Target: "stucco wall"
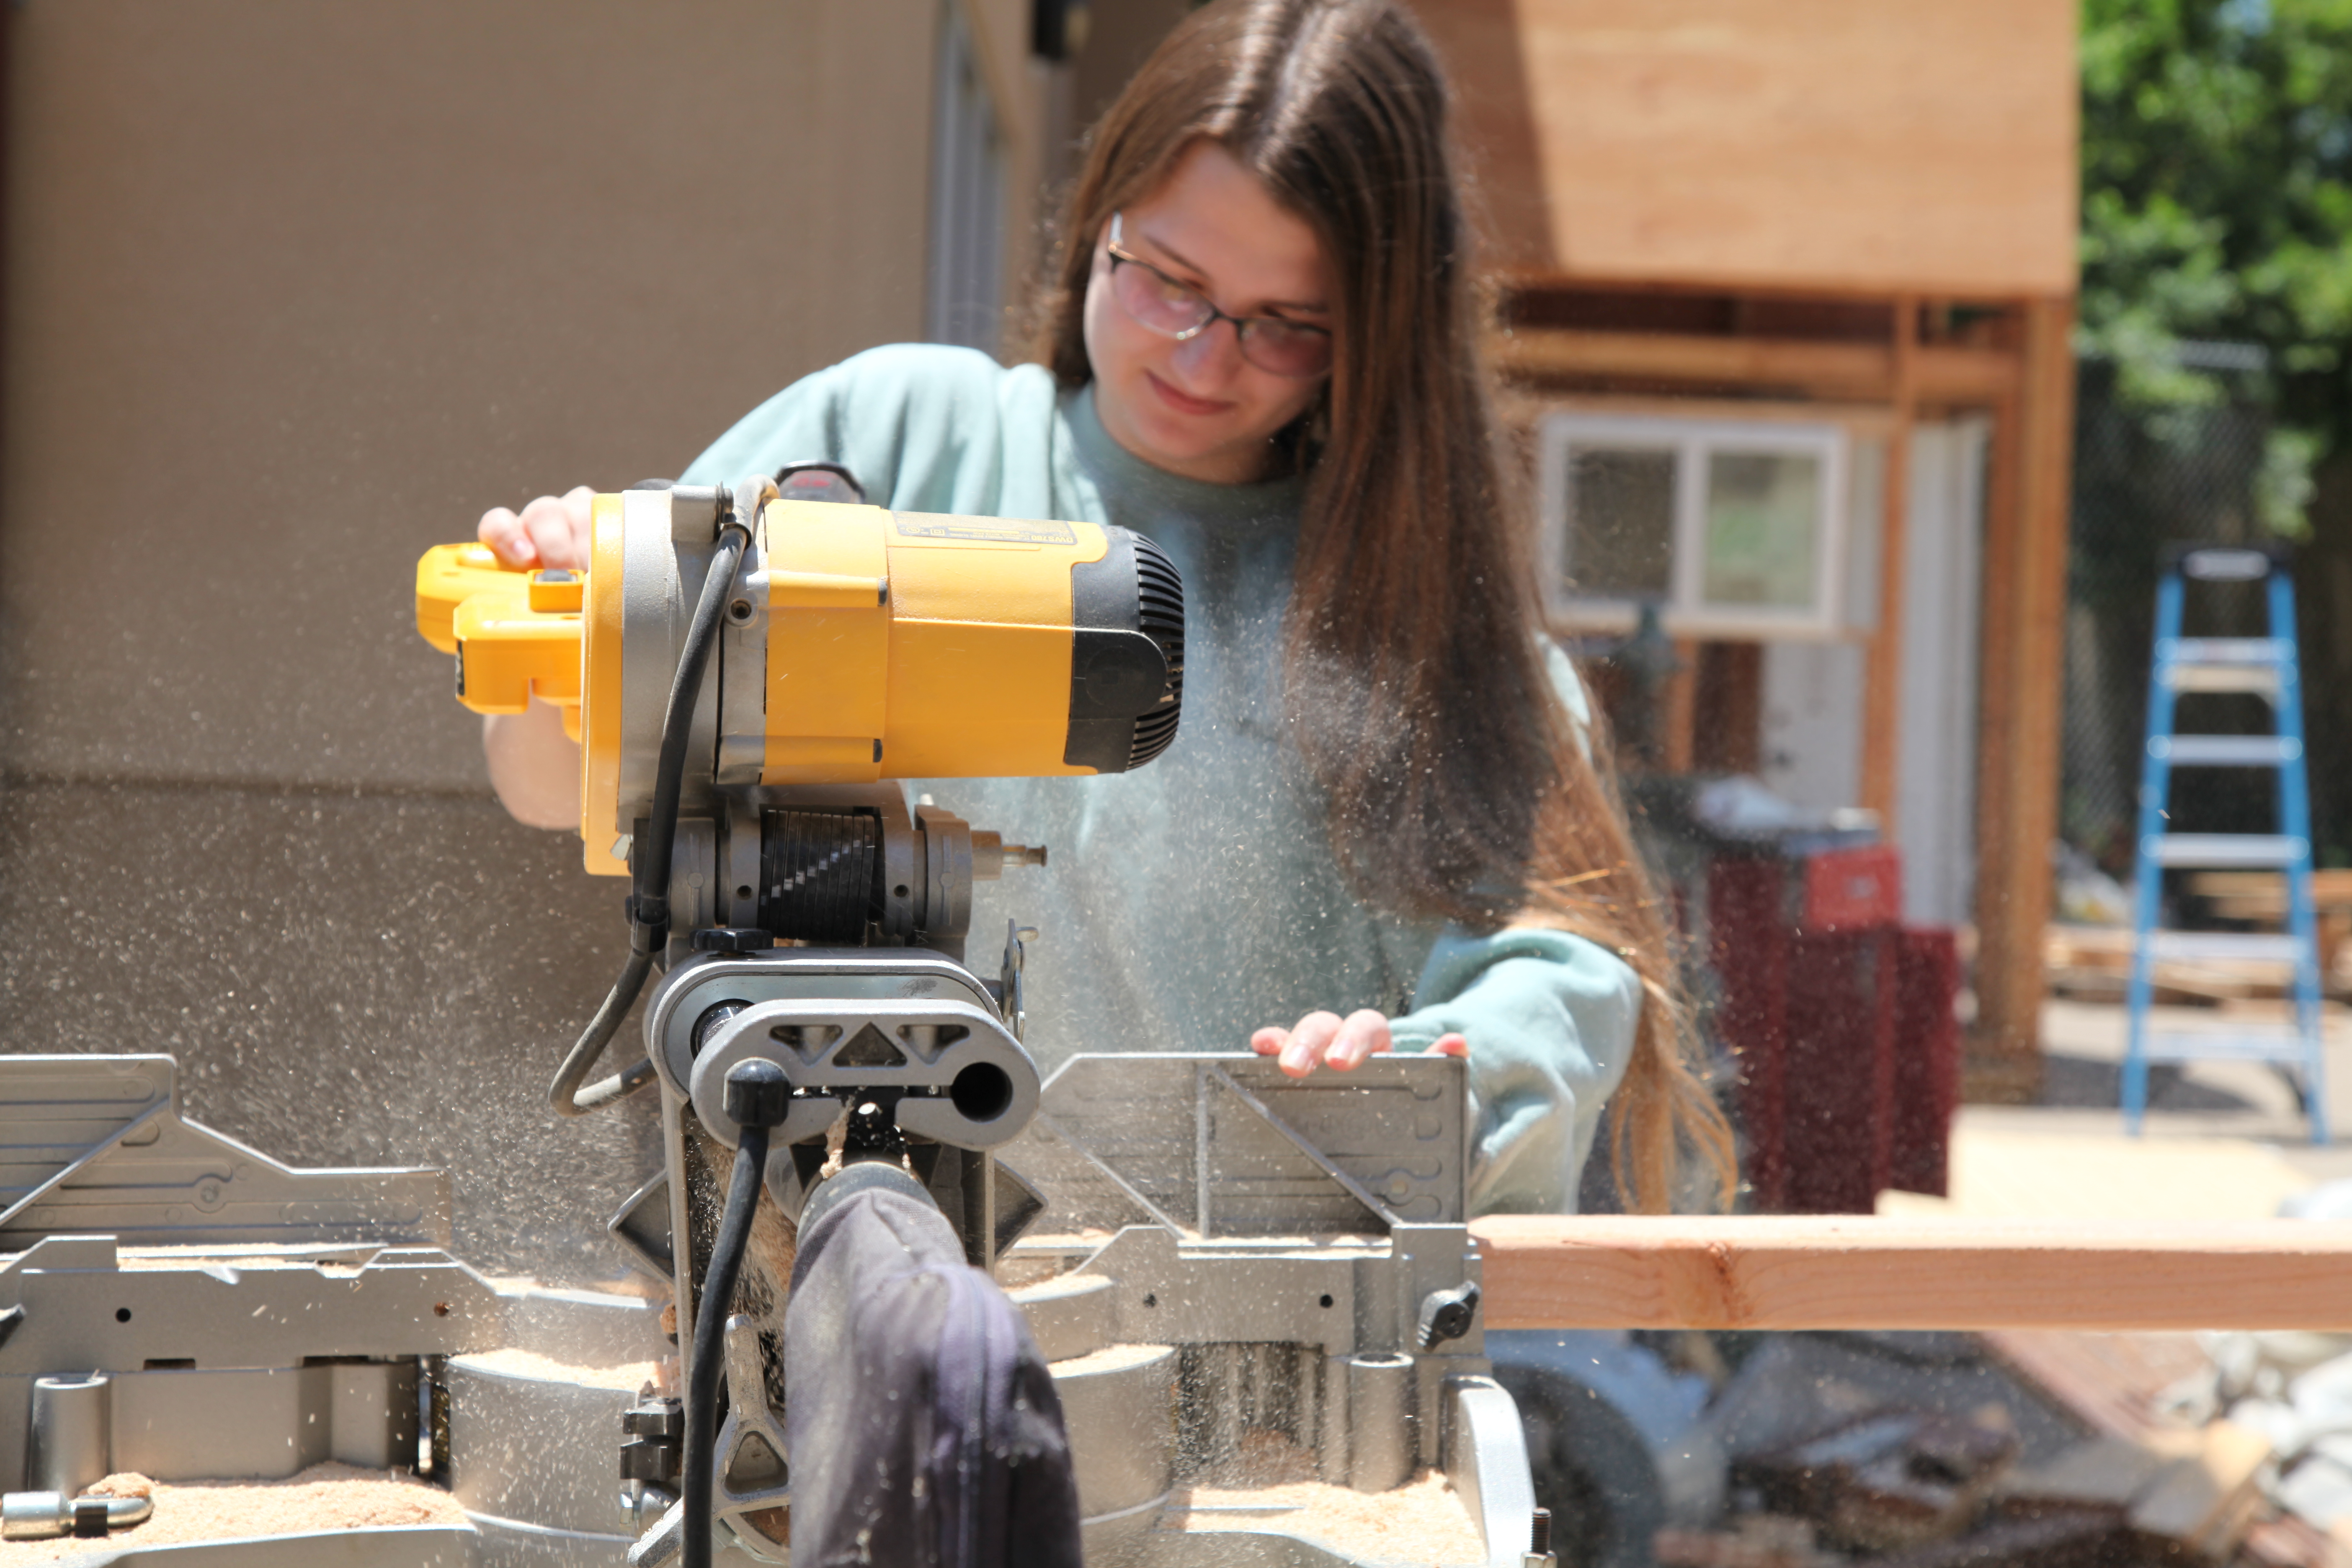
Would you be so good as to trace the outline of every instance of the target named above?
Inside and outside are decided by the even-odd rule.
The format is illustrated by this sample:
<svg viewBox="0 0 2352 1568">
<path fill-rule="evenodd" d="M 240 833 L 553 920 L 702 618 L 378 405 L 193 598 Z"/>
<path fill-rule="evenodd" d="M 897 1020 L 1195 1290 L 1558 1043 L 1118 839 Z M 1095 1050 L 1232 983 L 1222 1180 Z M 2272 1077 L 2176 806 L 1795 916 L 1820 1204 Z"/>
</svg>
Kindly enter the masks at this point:
<svg viewBox="0 0 2352 1568">
<path fill-rule="evenodd" d="M 0 1049 L 173 1050 L 182 1057 L 192 1115 L 297 1161 L 446 1163 L 457 1186 L 460 1247 L 479 1261 L 593 1279 L 612 1268 L 593 1232 L 654 1161 L 645 1114 L 558 1126 L 541 1100 L 546 1078 L 619 963 L 619 888 L 579 874 L 577 840 L 514 827 L 488 797 L 474 721 L 450 700 L 448 666 L 413 633 L 413 563 L 427 544 L 468 536 L 485 506 L 583 481 L 608 489 L 677 468 L 771 390 L 852 351 L 920 333 L 936 0 L 30 0 L 11 7 L 0 594 Z M 1019 5 L 972 5 L 1001 93 L 1038 91 Z M 1024 100 L 1003 117 L 1030 161 L 1043 108 Z"/>
</svg>

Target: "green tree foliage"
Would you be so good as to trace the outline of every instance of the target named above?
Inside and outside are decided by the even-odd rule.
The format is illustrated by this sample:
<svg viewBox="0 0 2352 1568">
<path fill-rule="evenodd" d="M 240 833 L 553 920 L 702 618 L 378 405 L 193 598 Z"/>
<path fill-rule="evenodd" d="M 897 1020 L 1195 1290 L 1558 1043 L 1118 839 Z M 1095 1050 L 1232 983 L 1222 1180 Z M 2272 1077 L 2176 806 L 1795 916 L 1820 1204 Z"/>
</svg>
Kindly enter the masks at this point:
<svg viewBox="0 0 2352 1568">
<path fill-rule="evenodd" d="M 2352 0 L 2084 0 L 2082 34 L 2084 188 L 2080 316 L 2084 351 L 2112 362 L 2118 398 L 2160 438 L 2231 395 L 2250 396 L 2273 416 L 2256 499 L 2264 523 L 2284 536 L 2305 538 L 2314 466 L 2329 454 L 2352 451 Z M 2251 373 L 2201 346 L 2217 342 L 2257 344 L 2267 353 Z"/>
</svg>

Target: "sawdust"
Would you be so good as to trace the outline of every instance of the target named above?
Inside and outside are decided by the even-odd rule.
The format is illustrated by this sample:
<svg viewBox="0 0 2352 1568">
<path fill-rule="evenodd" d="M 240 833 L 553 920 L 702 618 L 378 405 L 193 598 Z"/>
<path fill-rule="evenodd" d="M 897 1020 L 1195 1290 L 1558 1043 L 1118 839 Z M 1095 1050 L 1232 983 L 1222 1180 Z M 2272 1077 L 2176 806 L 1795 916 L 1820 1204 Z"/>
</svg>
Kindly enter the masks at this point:
<svg viewBox="0 0 2352 1568">
<path fill-rule="evenodd" d="M 135 1474 L 108 1477 L 101 1489 L 147 1487 L 147 1494 L 127 1489 L 111 1490 L 110 1495 L 152 1495 L 155 1510 L 146 1522 L 116 1532 L 107 1543 L 69 1537 L 10 1542 L 0 1548 L 0 1563 L 63 1563 L 101 1551 L 398 1525 L 467 1524 L 466 1513 L 449 1493 L 404 1472 L 370 1470 L 329 1461 L 278 1481 L 152 1482 Z"/>
<path fill-rule="evenodd" d="M 1441 1472 L 1423 1469 L 1403 1487 L 1371 1495 L 1310 1479 L 1293 1479 L 1261 1486 L 1194 1486 L 1175 1490 L 1161 1516 L 1160 1529 L 1192 1532 L 1274 1531 L 1307 1539 L 1346 1557 L 1370 1563 L 1427 1565 L 1483 1563 L 1488 1560 L 1482 1536 L 1457 1493 Z M 1296 1461 L 1282 1463 L 1279 1473 L 1297 1475 Z M 1255 1458 L 1271 1463 L 1271 1452 Z"/>
<path fill-rule="evenodd" d="M 152 1497 L 155 1485 L 149 1478 L 132 1471 L 109 1475 L 89 1488 L 86 1494 L 125 1499 Z"/>
<path fill-rule="evenodd" d="M 1051 1373 L 1057 1379 L 1110 1373 L 1171 1354 L 1169 1346 L 1156 1344 L 1129 1343 L 1102 1347 L 1081 1356 L 1051 1363 Z"/>
<path fill-rule="evenodd" d="M 1421 1564 L 1474 1564 L 1486 1561 L 1482 1537 L 1460 1499 L 1442 1473 L 1425 1469 L 1402 1487 L 1386 1493 L 1368 1494 L 1318 1480 L 1298 1479 L 1270 1486 L 1242 1488 L 1199 1486 L 1177 1489 L 1162 1516 L 1162 1528 L 1192 1532 L 1274 1530 L 1311 1540 L 1346 1556 L 1372 1562 Z"/>
<path fill-rule="evenodd" d="M 620 1390 L 635 1394 L 648 1383 L 661 1383 L 656 1362 L 637 1362 L 609 1367 L 587 1367 L 570 1364 L 525 1349 L 509 1348 L 488 1352 L 469 1352 L 451 1360 L 467 1369 L 512 1377 Z"/>
</svg>

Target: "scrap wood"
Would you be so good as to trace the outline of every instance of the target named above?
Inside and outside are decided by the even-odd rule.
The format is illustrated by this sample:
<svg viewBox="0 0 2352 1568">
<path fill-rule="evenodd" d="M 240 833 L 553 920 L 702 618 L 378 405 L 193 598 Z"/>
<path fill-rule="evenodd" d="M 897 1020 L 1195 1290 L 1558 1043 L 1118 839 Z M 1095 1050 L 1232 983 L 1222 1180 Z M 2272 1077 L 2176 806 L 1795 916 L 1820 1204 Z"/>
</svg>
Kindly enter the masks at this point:
<svg viewBox="0 0 2352 1568">
<path fill-rule="evenodd" d="M 1737 1464 L 1734 1479 L 1758 1486 L 1780 1511 L 1814 1519 L 1833 1542 L 1881 1551 L 1952 1537 L 1965 1529 L 2018 1451 L 2019 1439 L 2004 1408 L 1993 1405 L 1968 1420 L 1924 1409 L 1884 1409 Z"/>
<path fill-rule="evenodd" d="M 2161 1334 L 2099 1335 L 2008 1330 L 1981 1336 L 1988 1350 L 2099 1436 L 2035 1469 L 2007 1478 L 1999 1491 L 2007 1510 L 2031 1513 L 2037 1504 L 2122 1506 L 2130 1528 L 2142 1537 L 2177 1542 L 2213 1556 L 2226 1554 L 2252 1527 L 2264 1501 L 2260 1479 L 2273 1453 L 2268 1437 L 2224 1419 L 2194 1428 L 2166 1420 L 2159 1406 L 2167 1391 L 2210 1370 L 2210 1357 L 2191 1336 Z"/>
<path fill-rule="evenodd" d="M 2211 1555 L 2222 1555 L 2244 1537 L 2263 1502 L 2261 1474 L 2274 1452 L 2268 1437 L 2224 1419 L 2210 1423 L 2202 1431 L 2197 1450 L 2170 1462 L 2132 1505 L 2128 1517 L 2132 1528 L 2142 1535 L 2182 1542 Z"/>
<path fill-rule="evenodd" d="M 2291 1513 L 2259 1521 L 2251 1528 L 2241 1548 L 2238 1561 L 2247 1568 L 2352 1568 L 2352 1550 L 2306 1521 Z"/>
<path fill-rule="evenodd" d="M 2166 1419 L 2158 1407 L 2162 1395 L 2179 1384 L 2210 1371 L 2210 1359 L 2200 1342 L 2189 1332 L 2089 1333 L 2032 1329 L 2000 1329 L 1982 1333 L 1979 1339 L 1990 1354 L 2074 1416 L 2087 1432 L 2120 1437 L 2147 1447 L 2158 1432 L 2187 1430 Z"/>
<path fill-rule="evenodd" d="M 2187 880 L 2189 892 L 2236 910 L 2242 909 L 2249 912 L 2230 914 L 2229 918 L 2284 920 L 2287 903 L 2284 873 L 2273 870 L 2206 870 L 2195 873 Z M 2329 911 L 2352 911 L 2352 869 L 2317 869 L 2310 875 L 2315 905 Z"/>
<path fill-rule="evenodd" d="M 1720 1531 L 1664 1527 L 1654 1536 L 1652 1556 L 1658 1568 L 1831 1568 L 1845 1560 L 1820 1550 L 1811 1521 L 1769 1512 L 1737 1517 L 1729 1530 Z"/>
<path fill-rule="evenodd" d="M 2116 1561 L 2113 1552 L 2122 1536 L 2112 1514 L 2101 1510 L 2060 1510 L 2033 1518 L 2000 1521 L 1958 1538 L 1874 1557 L 1847 1560 L 1851 1568 L 2091 1568 Z"/>
<path fill-rule="evenodd" d="M 2152 1486 L 2158 1473 L 2176 1461 L 2172 1458 L 2126 1438 L 2104 1435 L 2072 1447 L 2043 1465 L 2015 1469 L 2004 1476 L 1995 1488 L 1996 1501 L 2004 1512 L 2022 1516 L 2065 1509 L 2108 1509 L 2120 1525 L 2133 1502 Z"/>
<path fill-rule="evenodd" d="M 2053 924 L 2045 928 L 2043 945 L 2044 972 L 2053 984 L 2094 999 L 2120 999 L 2129 977 L 2137 944 L 2137 934 L 2129 928 Z M 2155 999 L 2159 1005 L 2200 1004 L 2284 996 L 2292 974 L 2286 964 L 2275 960 L 2210 958 L 2161 958 L 2154 966 Z"/>
</svg>

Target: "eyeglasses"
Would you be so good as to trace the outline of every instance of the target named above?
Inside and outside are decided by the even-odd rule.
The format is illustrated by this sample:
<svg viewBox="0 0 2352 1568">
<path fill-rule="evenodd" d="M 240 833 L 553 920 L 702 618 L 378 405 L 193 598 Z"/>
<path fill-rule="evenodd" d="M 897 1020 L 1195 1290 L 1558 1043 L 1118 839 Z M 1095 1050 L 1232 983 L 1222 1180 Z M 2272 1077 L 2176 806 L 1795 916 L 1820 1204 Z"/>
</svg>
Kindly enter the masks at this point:
<svg viewBox="0 0 2352 1568">
<path fill-rule="evenodd" d="M 1323 328 L 1272 316 L 1234 317 L 1218 308 L 1200 291 L 1121 247 L 1122 214 L 1113 214 L 1108 242 L 1113 296 L 1130 318 L 1149 330 L 1180 342 L 1192 340 L 1222 320 L 1234 323 L 1240 353 L 1248 363 L 1274 375 L 1307 380 L 1329 371 L 1333 351 L 1331 332 Z"/>
</svg>

